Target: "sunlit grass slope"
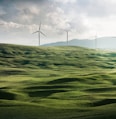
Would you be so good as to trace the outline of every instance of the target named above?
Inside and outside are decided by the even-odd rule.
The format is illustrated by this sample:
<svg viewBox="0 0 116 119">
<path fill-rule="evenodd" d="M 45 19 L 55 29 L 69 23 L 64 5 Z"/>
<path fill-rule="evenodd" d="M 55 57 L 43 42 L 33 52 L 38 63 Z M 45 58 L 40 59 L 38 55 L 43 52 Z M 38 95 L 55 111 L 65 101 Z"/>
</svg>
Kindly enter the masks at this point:
<svg viewBox="0 0 116 119">
<path fill-rule="evenodd" d="M 96 50 L 89 49 L 78 47 L 64 46 L 66 47 L 36 47 L 22 46 L 14 45 L 0 44 L 0 119 L 115 119 L 116 117 L 116 56 L 116 52 L 107 52 Z"/>
</svg>

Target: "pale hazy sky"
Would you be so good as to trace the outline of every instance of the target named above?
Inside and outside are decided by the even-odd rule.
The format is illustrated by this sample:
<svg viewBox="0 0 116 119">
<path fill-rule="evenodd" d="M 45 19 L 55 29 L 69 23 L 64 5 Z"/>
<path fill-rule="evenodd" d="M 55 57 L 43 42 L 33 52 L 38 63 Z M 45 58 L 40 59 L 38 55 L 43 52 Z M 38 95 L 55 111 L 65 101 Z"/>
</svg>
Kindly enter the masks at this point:
<svg viewBox="0 0 116 119">
<path fill-rule="evenodd" d="M 70 40 L 75 38 L 79 39 L 88 38 L 93 38 L 96 34 L 97 33 L 99 37 L 106 36 L 116 36 L 116 0 L 0 0 L 0 43 L 11 43 L 29 45 L 37 45 L 38 43 L 38 39 L 37 34 L 31 34 L 38 29 L 39 22 L 41 21 L 42 23 L 42 29 L 41 29 L 47 36 L 48 37 L 41 36 L 41 44 L 59 41 L 65 41 L 66 39 L 66 34 L 63 30 L 70 30 L 69 34 L 69 38 Z"/>
</svg>

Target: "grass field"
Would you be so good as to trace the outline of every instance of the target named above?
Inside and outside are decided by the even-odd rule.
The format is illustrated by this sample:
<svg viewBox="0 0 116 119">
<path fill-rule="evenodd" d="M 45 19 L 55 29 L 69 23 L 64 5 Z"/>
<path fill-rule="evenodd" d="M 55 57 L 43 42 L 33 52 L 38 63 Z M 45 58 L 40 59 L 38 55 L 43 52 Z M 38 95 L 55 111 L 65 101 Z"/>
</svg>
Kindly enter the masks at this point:
<svg viewBox="0 0 116 119">
<path fill-rule="evenodd" d="M 77 47 L 68 46 L 62 47 L 38 47 L 22 46 L 14 45 L 0 44 L 0 119 L 116 119 L 116 52 L 108 52 Z"/>
</svg>

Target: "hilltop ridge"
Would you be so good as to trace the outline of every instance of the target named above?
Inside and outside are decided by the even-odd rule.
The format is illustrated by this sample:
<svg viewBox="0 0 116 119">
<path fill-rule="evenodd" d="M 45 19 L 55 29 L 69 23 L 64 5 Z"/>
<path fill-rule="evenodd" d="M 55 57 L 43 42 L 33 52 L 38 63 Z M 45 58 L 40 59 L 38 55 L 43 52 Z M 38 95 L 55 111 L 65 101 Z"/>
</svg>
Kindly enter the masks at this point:
<svg viewBox="0 0 116 119">
<path fill-rule="evenodd" d="M 0 44 L 0 57 L 1 55 L 0 65 L 6 66 L 17 67 L 28 67 L 33 68 L 31 67 L 40 68 L 55 68 L 67 66 L 77 68 L 86 68 L 91 67 L 103 68 L 101 67 L 111 68 L 111 64 L 110 66 L 107 62 L 109 60 L 108 55 L 110 55 L 111 54 L 106 54 L 102 52 L 102 53 L 98 51 L 90 49 L 74 46 L 59 46 L 55 47 L 55 46 L 50 47 L 46 46 L 36 47 L 26 46 L 16 45 Z"/>
</svg>

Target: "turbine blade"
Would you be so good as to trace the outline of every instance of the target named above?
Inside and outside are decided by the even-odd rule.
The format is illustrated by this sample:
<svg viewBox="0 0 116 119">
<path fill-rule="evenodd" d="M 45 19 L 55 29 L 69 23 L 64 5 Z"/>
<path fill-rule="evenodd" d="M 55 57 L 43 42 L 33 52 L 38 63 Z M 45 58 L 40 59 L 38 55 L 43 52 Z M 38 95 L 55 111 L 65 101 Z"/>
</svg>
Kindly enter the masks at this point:
<svg viewBox="0 0 116 119">
<path fill-rule="evenodd" d="M 46 37 L 46 36 L 43 32 L 39 31 L 40 33 Z"/>
<path fill-rule="evenodd" d="M 36 31 L 31 34 L 33 34 L 38 32 L 40 31 Z"/>
</svg>

